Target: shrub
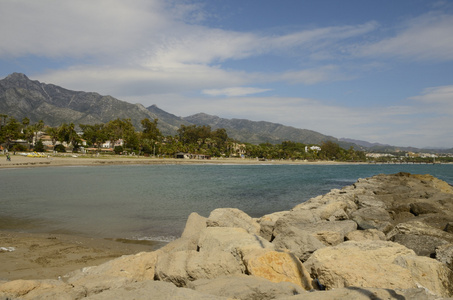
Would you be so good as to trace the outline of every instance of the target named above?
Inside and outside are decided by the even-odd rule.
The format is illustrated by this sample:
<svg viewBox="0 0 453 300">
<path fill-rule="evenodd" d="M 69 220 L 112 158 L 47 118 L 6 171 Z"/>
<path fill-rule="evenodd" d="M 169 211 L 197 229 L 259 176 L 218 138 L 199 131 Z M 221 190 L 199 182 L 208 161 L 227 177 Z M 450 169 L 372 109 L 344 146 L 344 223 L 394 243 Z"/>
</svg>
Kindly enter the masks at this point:
<svg viewBox="0 0 453 300">
<path fill-rule="evenodd" d="M 115 154 L 121 154 L 123 151 L 123 147 L 121 146 L 115 146 L 114 149 Z"/>
<path fill-rule="evenodd" d="M 15 151 L 29 151 L 29 149 L 26 145 L 20 144 L 16 144 L 12 146 L 10 150 Z"/>
<path fill-rule="evenodd" d="M 54 151 L 61 152 L 66 152 L 66 148 L 61 144 L 58 145 L 57 144 L 54 148 Z"/>
<path fill-rule="evenodd" d="M 42 140 L 40 139 L 36 144 L 34 148 L 34 151 L 39 152 L 45 152 L 45 150 Z"/>
</svg>

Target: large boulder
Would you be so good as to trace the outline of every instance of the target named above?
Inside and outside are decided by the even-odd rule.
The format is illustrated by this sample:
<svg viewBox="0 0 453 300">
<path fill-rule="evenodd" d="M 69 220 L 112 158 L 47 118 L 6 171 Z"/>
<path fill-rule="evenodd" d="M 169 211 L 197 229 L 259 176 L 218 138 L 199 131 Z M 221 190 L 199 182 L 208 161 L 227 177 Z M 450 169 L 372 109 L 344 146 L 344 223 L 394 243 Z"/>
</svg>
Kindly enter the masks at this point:
<svg viewBox="0 0 453 300">
<path fill-rule="evenodd" d="M 208 279 L 222 276 L 242 274 L 245 272 L 245 267 L 242 262 L 236 259 L 231 253 L 222 251 L 210 251 L 200 252 L 190 250 L 167 253 L 163 253 L 159 255 L 156 267 L 156 273 L 155 277 L 159 280 L 170 282 L 179 287 L 185 287 L 191 281 L 206 278 Z"/>
<path fill-rule="evenodd" d="M 359 228 L 364 230 L 367 229 L 376 229 L 380 231 L 387 232 L 392 229 L 391 223 L 392 219 L 391 215 L 383 208 L 379 207 L 366 207 L 358 209 L 351 214 L 351 218 L 356 222 Z"/>
<path fill-rule="evenodd" d="M 186 224 L 183 232 L 181 236 L 181 238 L 196 239 L 198 238 L 200 232 L 207 227 L 207 218 L 200 216 L 198 213 L 194 212 L 189 215 L 189 216 L 186 222 Z"/>
<path fill-rule="evenodd" d="M 183 232 L 180 238 L 170 242 L 161 248 L 160 247 L 159 251 L 168 253 L 170 252 L 192 250 L 197 250 L 198 246 L 198 241 L 200 234 L 207 226 L 207 218 L 203 217 L 198 214 L 194 212 L 190 214 L 187 221 Z"/>
<path fill-rule="evenodd" d="M 275 223 L 273 234 L 274 237 L 278 235 L 279 233 L 284 232 L 287 228 L 292 227 L 302 228 L 306 225 L 316 223 L 321 221 L 320 217 L 312 210 L 299 209 L 297 210 L 292 210 L 288 213 L 280 217 Z"/>
<path fill-rule="evenodd" d="M 129 278 L 134 281 L 153 280 L 155 273 L 155 267 L 157 260 L 158 251 L 153 252 L 143 252 L 133 255 L 126 255 L 112 260 L 98 266 L 86 267 L 80 270 L 70 273 L 65 276 L 70 284 L 79 284 L 82 282 L 89 282 L 96 278 L 111 278 L 116 277 Z"/>
<path fill-rule="evenodd" d="M 93 295 L 82 299 L 91 300 L 101 300 L 124 299 L 161 299 L 184 300 L 227 300 L 227 297 L 203 293 L 186 288 L 179 288 L 170 283 L 157 281 L 146 281 L 140 282 L 132 283 L 122 287 L 114 289 L 104 290 L 95 295 Z"/>
<path fill-rule="evenodd" d="M 80 270 L 74 271 L 62 277 L 72 286 L 83 289 L 85 294 L 88 295 L 96 294 L 100 291 L 113 288 L 119 288 L 132 282 L 149 280 L 153 280 L 155 275 L 155 268 L 157 260 L 157 252 L 144 252 L 134 255 L 127 255 L 107 262 L 98 266 L 86 267 Z"/>
<path fill-rule="evenodd" d="M 207 226 L 212 227 L 232 227 L 241 228 L 245 229 L 248 233 L 259 235 L 260 231 L 260 226 L 257 221 L 252 218 L 244 212 L 238 209 L 234 208 L 219 208 L 212 211 L 209 216 L 207 220 Z"/>
<path fill-rule="evenodd" d="M 84 288 L 77 288 L 58 280 L 15 280 L 0 284 L 0 299 L 4 300 L 15 299 L 22 299 L 27 300 L 29 299 L 70 300 L 83 298 L 86 294 Z"/>
<path fill-rule="evenodd" d="M 310 233 L 317 238 L 326 245 L 336 245 L 344 241 L 345 235 L 352 231 L 355 231 L 357 228 L 357 223 L 351 220 L 344 220 L 342 221 L 321 221 L 316 223 L 310 224 L 305 224 L 301 229 Z"/>
<path fill-rule="evenodd" d="M 279 297 L 278 300 L 330 300 L 334 299 L 361 300 L 379 299 L 394 300 L 402 300 L 406 299 L 415 300 L 439 300 L 439 297 L 430 293 L 423 288 L 407 289 L 403 290 L 395 289 L 397 290 L 378 288 L 347 287 L 349 288 L 337 288 L 332 290 L 324 291 L 308 292 L 293 296 L 287 296 Z"/>
<path fill-rule="evenodd" d="M 291 296 L 306 293 L 304 289 L 299 286 L 289 282 L 272 282 L 263 278 L 245 275 L 222 277 L 214 279 L 203 279 L 194 281 L 189 284 L 189 288 L 193 289 L 204 294 L 208 294 L 227 297 L 231 299 L 239 299 L 244 300 L 255 299 L 259 299 L 263 300 L 268 299 L 276 299 L 285 296 Z"/>
<path fill-rule="evenodd" d="M 453 296 L 453 272 L 445 265 L 437 261 L 430 258 L 413 255 L 408 255 L 406 256 L 400 256 L 395 259 L 394 263 L 401 266 L 406 269 L 410 270 L 413 280 L 417 286 L 421 286 L 435 294 L 444 297 L 449 297 Z"/>
<path fill-rule="evenodd" d="M 242 253 L 244 263 L 248 274 L 255 276 L 264 278 L 272 282 L 289 282 L 298 285 L 306 290 L 310 290 L 313 289 L 312 280 L 309 274 L 299 259 L 289 252 L 266 250 L 268 249 L 253 249 Z"/>
<path fill-rule="evenodd" d="M 436 255 L 436 249 L 442 245 L 449 243 L 444 240 L 437 237 L 423 235 L 407 234 L 395 234 L 390 240 L 397 243 L 401 244 L 410 249 L 414 250 L 415 253 L 420 256 L 425 256 L 434 258 Z"/>
<path fill-rule="evenodd" d="M 436 237 L 444 240 L 453 242 L 453 235 L 447 232 L 431 226 L 421 221 L 415 220 L 403 223 L 400 223 L 393 228 L 389 233 L 386 234 L 388 239 L 394 238 L 393 237 L 398 234 L 403 234 L 422 235 Z"/>
<path fill-rule="evenodd" d="M 278 212 L 270 214 L 265 215 L 258 219 L 257 221 L 260 226 L 260 236 L 264 238 L 269 241 L 272 241 L 274 228 L 277 221 L 279 219 L 288 213 L 288 211 L 280 211 L 282 212 Z"/>
<path fill-rule="evenodd" d="M 211 251 L 214 252 L 223 251 L 235 254 L 241 247 L 246 247 L 264 248 L 274 250 L 274 245 L 258 235 L 248 233 L 244 228 L 220 227 L 208 227 L 200 233 L 200 237 L 198 243 L 198 248 L 200 252 L 207 252 Z"/>
<path fill-rule="evenodd" d="M 311 211 L 314 216 L 319 220 L 327 220 L 331 221 L 348 219 L 349 214 L 354 211 L 357 210 L 357 206 L 354 201 L 355 194 L 351 192 L 351 189 L 345 188 L 340 190 L 336 189 L 331 190 L 329 193 L 312 198 L 307 201 L 296 206 L 290 211 L 295 212 L 300 210 Z"/>
<path fill-rule="evenodd" d="M 453 235 L 447 232 L 431 226 L 421 221 L 415 220 L 397 224 L 387 235 L 387 239 L 396 242 L 414 250 L 417 255 L 432 257 L 435 257 L 436 249 L 438 247 L 453 242 Z"/>
<path fill-rule="evenodd" d="M 451 271 L 444 265 L 435 260 L 416 256 L 414 251 L 396 243 L 384 241 L 364 241 L 360 242 L 348 241 L 336 246 L 319 249 L 304 263 L 313 278 L 317 278 L 322 285 L 329 289 L 354 286 L 396 289 L 407 289 L 422 286 L 435 294 L 445 297 L 453 295 Z"/>
<path fill-rule="evenodd" d="M 280 234 L 276 236 L 272 243 L 277 250 L 287 250 L 291 252 L 295 255 L 302 261 L 306 261 L 310 257 L 312 253 L 318 249 L 326 247 L 318 238 L 314 236 L 310 233 L 302 230 L 295 227 L 289 227 L 285 232 Z"/>
</svg>

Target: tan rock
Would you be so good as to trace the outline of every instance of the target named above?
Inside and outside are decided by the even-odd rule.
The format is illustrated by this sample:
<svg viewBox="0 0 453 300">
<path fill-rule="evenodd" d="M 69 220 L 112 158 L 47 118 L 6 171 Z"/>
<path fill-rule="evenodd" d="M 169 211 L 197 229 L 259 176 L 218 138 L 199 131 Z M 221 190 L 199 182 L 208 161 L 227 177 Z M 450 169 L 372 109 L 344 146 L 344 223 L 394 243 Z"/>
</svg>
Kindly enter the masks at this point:
<svg viewBox="0 0 453 300">
<path fill-rule="evenodd" d="M 300 286 L 306 290 L 313 290 L 312 281 L 308 272 L 298 258 L 291 253 L 266 250 L 254 250 L 248 252 L 243 259 L 248 273 L 254 276 L 261 277 L 277 283 L 280 282 L 290 282 Z"/>
<path fill-rule="evenodd" d="M 203 279 L 194 281 L 189 284 L 189 288 L 190 288 L 202 293 L 227 297 L 231 299 L 241 299 L 245 300 L 254 299 L 276 299 L 285 296 L 289 296 L 308 293 L 304 289 L 299 286 L 289 282 L 282 282 L 276 283 L 260 277 L 243 275 L 221 277 L 214 279 Z"/>
<path fill-rule="evenodd" d="M 262 217 L 257 220 L 260 226 L 260 236 L 264 238 L 269 241 L 271 241 L 273 236 L 273 232 L 275 225 L 275 224 L 279 218 L 287 214 L 289 212 L 287 211 L 280 211 L 282 212 L 278 212 L 262 216 Z"/>
<path fill-rule="evenodd" d="M 453 294 L 453 273 L 445 264 L 427 257 L 419 256 L 401 256 L 396 259 L 395 263 L 409 270 L 411 273 L 413 280 L 418 287 L 422 287 L 437 295 L 445 297 L 451 297 Z"/>
<path fill-rule="evenodd" d="M 314 236 L 310 233 L 302 230 L 295 227 L 288 227 L 283 234 L 283 232 L 275 237 L 273 244 L 277 250 L 287 250 L 291 252 L 297 256 L 301 261 L 306 261 L 317 249 L 324 248 L 325 244 L 320 241 L 320 239 Z"/>
<path fill-rule="evenodd" d="M 150 280 L 154 280 L 156 262 L 157 262 L 157 252 L 143 252 L 135 255 L 126 255 L 110 261 L 98 266 L 87 267 L 77 271 L 68 274 L 63 277 L 68 283 L 75 287 L 82 288 L 85 292 L 86 295 L 91 295 L 96 294 L 103 290 L 122 287 L 132 282 Z"/>
<path fill-rule="evenodd" d="M 194 212 L 189 215 L 189 216 L 186 222 L 186 224 L 183 232 L 181 236 L 181 238 L 186 238 L 197 237 L 202 230 L 207 227 L 207 218 L 201 216 L 195 212 Z"/>
<path fill-rule="evenodd" d="M 238 209 L 234 208 L 219 208 L 212 211 L 209 216 L 207 222 L 207 226 L 212 227 L 232 227 L 241 228 L 245 229 L 248 233 L 259 235 L 260 231 L 260 226 L 257 221 L 252 218 L 244 212 Z"/>
<path fill-rule="evenodd" d="M 403 289 L 416 288 L 421 286 L 440 296 L 449 296 L 453 295 L 452 284 L 452 272 L 444 264 L 429 258 L 416 256 L 414 251 L 396 243 L 381 241 L 348 241 L 337 246 L 319 249 L 306 261 L 305 265 L 310 272 L 313 278 L 317 278 L 327 289 L 346 287 L 351 286 L 396 289 Z"/>
<path fill-rule="evenodd" d="M 245 272 L 245 267 L 242 262 L 235 258 L 230 252 L 219 251 L 199 252 L 190 250 L 188 251 L 183 251 L 167 253 L 160 253 L 156 267 L 156 276 L 159 280 L 171 282 L 177 286 L 182 287 L 187 286 L 188 282 L 199 279 L 207 279 L 222 276 L 242 274 Z"/>
<path fill-rule="evenodd" d="M 446 182 L 435 177 L 431 175 L 425 174 L 426 175 L 415 174 L 411 174 L 412 177 L 419 179 L 424 182 L 426 182 L 430 185 L 439 190 L 442 192 L 446 193 L 453 194 L 453 187 Z"/>
<path fill-rule="evenodd" d="M 325 231 L 320 231 L 315 233 L 316 238 L 321 241 L 324 245 L 328 245 L 331 246 L 337 245 L 343 242 L 344 241 L 344 237 L 341 233 L 337 232 Z"/>
<path fill-rule="evenodd" d="M 393 263 L 396 258 L 402 255 L 414 255 L 413 251 L 395 243 L 382 241 L 375 241 L 357 242 L 349 241 L 336 246 L 319 249 L 305 262 L 305 266 L 311 274 L 313 278 L 317 278 L 327 289 L 355 286 L 361 287 L 400 288 L 404 289 L 416 287 L 409 270 Z"/>
<path fill-rule="evenodd" d="M 345 240 L 357 241 L 376 240 L 381 240 L 385 241 L 386 237 L 384 233 L 375 229 L 368 229 L 366 230 L 358 230 L 350 232 L 349 233 L 345 235 Z"/>
<path fill-rule="evenodd" d="M 25 300 L 30 299 L 36 300 L 39 299 L 54 300 L 66 300 L 79 299 L 85 296 L 85 290 L 81 288 L 77 288 L 58 280 L 15 280 L 1 284 L 0 285 L 0 299 L 23 299 Z"/>
<path fill-rule="evenodd" d="M 158 252 L 143 252 L 133 255 L 126 255 L 112 260 L 98 266 L 88 267 L 78 271 L 68 274 L 69 276 L 68 283 L 76 283 L 80 281 L 90 281 L 90 278 L 104 277 L 120 277 L 129 278 L 135 281 L 153 280 L 155 272 L 155 267 L 157 260 L 157 256 Z"/>
<path fill-rule="evenodd" d="M 199 252 L 212 251 L 225 251 L 231 253 L 236 253 L 238 248 L 247 247 L 254 247 L 259 249 L 263 248 L 274 249 L 274 245 L 258 235 L 248 233 L 244 228 L 220 227 L 208 227 L 200 233 L 200 237 L 198 242 Z"/>
<path fill-rule="evenodd" d="M 331 299 L 340 300 L 346 299 L 349 300 L 368 300 L 372 299 L 399 300 L 441 300 L 438 296 L 433 295 L 426 291 L 422 288 L 402 290 L 398 290 L 374 288 L 349 287 L 347 288 L 336 288 L 332 290 L 325 291 L 307 292 L 294 296 L 287 296 L 279 297 L 278 300 L 333 300 Z"/>
<path fill-rule="evenodd" d="M 144 281 L 140 282 L 135 282 L 119 288 L 105 290 L 95 295 L 88 296 L 88 297 L 82 299 L 93 300 L 132 299 L 161 299 L 165 300 L 169 299 L 174 300 L 228 300 L 228 297 L 217 296 L 210 294 L 201 293 L 187 288 L 179 288 L 172 284 L 167 282 L 155 281 Z"/>
</svg>

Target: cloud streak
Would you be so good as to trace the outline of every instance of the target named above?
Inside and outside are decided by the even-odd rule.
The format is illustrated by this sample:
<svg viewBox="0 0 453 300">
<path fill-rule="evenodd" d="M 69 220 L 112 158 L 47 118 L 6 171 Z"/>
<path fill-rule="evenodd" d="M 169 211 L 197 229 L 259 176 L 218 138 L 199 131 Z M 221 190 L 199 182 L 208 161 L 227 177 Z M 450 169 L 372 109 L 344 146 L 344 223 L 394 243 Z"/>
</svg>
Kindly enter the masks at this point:
<svg viewBox="0 0 453 300">
<path fill-rule="evenodd" d="M 416 18 L 407 21 L 403 28 L 395 36 L 383 39 L 375 43 L 363 46 L 358 49 L 357 54 L 363 56 L 371 56 L 396 57 L 408 60 L 433 61 L 449 61 L 453 60 L 453 35 L 451 34 L 453 27 L 453 16 L 436 12 L 432 12 Z"/>
</svg>

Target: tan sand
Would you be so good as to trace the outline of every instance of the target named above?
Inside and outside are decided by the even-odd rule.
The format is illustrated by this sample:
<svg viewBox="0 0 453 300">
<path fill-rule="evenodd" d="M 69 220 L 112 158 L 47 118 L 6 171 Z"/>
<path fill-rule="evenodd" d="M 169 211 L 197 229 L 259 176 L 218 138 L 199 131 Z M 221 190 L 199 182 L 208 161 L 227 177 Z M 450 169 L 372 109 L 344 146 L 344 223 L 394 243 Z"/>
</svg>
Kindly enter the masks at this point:
<svg viewBox="0 0 453 300">
<path fill-rule="evenodd" d="M 84 267 L 97 265 L 122 255 L 139 253 L 145 251 L 152 251 L 162 245 L 149 243 L 143 244 L 128 243 L 103 239 L 89 238 L 69 235 L 53 234 L 42 234 L 0 231 L 0 280 L 29 279 L 56 279 L 61 276 L 70 272 Z"/>
<path fill-rule="evenodd" d="M 219 159 L 215 158 L 207 160 L 195 159 L 152 158 L 146 157 L 130 157 L 114 155 L 95 157 L 79 155 L 75 155 L 76 157 L 69 155 L 64 156 L 60 155 L 50 155 L 46 158 L 33 157 L 29 157 L 18 155 L 11 155 L 11 161 L 7 161 L 6 156 L 0 154 L 0 168 L 13 168 L 34 167 L 57 166 L 81 166 L 96 165 L 100 166 L 105 165 L 123 165 L 146 164 L 313 164 L 317 165 L 328 164 L 345 164 L 344 162 L 322 161 L 315 161 L 315 162 L 299 160 L 272 160 L 260 161 L 256 159 L 249 159 L 227 158 Z"/>
</svg>

